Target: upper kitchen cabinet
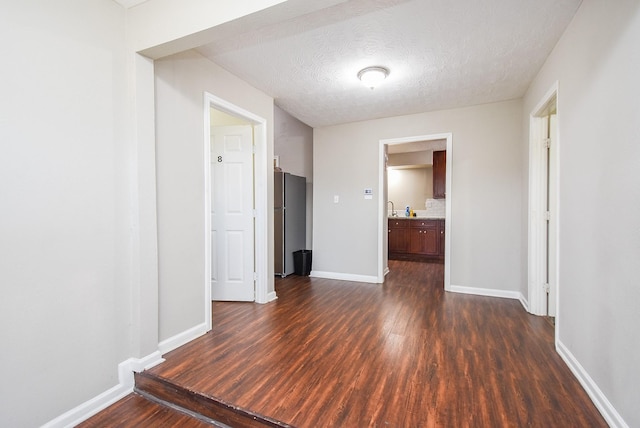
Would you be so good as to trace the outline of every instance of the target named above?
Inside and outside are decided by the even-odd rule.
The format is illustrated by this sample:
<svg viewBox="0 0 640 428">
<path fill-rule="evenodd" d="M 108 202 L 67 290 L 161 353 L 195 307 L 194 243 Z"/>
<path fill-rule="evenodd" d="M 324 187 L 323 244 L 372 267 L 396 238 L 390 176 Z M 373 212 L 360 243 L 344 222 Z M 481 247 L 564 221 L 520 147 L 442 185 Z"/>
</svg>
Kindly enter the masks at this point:
<svg viewBox="0 0 640 428">
<path fill-rule="evenodd" d="M 446 196 L 446 151 L 433 151 L 433 195 L 434 199 L 444 199 Z"/>
</svg>

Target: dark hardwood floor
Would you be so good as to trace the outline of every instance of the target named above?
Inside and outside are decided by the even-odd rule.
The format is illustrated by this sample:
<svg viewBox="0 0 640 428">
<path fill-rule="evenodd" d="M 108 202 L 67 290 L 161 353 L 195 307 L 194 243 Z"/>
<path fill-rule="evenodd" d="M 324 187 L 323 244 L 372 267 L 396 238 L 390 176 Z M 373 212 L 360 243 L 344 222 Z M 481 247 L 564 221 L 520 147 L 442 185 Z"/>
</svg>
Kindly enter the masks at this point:
<svg viewBox="0 0 640 428">
<path fill-rule="evenodd" d="M 82 423 L 77 427 L 90 428 L 119 427 L 138 427 L 142 428 L 161 427 L 202 428 L 210 428 L 211 424 L 159 404 L 150 401 L 137 394 L 131 394 L 120 401 Z"/>
<path fill-rule="evenodd" d="M 143 378 L 157 379 L 188 391 L 217 399 L 264 418 L 266 426 L 290 425 L 300 427 L 602 427 L 607 425 L 589 398 L 554 349 L 553 327 L 543 318 L 527 314 L 518 301 L 443 292 L 443 264 L 390 261 L 390 271 L 384 285 L 368 284 L 292 276 L 276 281 L 277 301 L 265 304 L 213 302 L 213 331 L 166 355 L 166 362 L 145 372 Z M 131 418 L 132 423 L 118 426 L 142 426 Z"/>
</svg>

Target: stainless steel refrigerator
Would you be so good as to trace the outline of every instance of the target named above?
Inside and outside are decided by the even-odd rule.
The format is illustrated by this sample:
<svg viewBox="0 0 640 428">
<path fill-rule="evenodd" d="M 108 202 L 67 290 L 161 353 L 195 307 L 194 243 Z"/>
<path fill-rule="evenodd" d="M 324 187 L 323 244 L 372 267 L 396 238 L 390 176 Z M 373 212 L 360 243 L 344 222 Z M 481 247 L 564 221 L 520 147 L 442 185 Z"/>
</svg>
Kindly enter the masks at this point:
<svg viewBox="0 0 640 428">
<path fill-rule="evenodd" d="M 274 175 L 274 235 L 275 253 L 274 258 L 275 266 L 275 274 L 284 277 L 294 272 L 293 252 L 305 249 L 306 239 L 306 178 L 276 171 Z"/>
</svg>

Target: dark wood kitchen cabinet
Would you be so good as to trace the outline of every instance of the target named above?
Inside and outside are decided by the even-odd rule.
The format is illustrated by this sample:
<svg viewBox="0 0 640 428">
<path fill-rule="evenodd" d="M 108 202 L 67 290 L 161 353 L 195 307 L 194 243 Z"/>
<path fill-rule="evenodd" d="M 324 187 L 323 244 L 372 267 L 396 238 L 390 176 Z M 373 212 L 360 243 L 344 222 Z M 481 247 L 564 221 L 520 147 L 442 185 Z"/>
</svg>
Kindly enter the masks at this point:
<svg viewBox="0 0 640 428">
<path fill-rule="evenodd" d="M 388 255 L 389 259 L 402 260 L 425 261 L 444 261 L 444 220 L 438 219 L 395 219 L 389 218 L 388 223 Z"/>
<path fill-rule="evenodd" d="M 390 219 L 388 221 L 388 250 L 389 254 L 404 254 L 409 252 L 410 240 L 410 231 L 409 227 L 411 220 L 407 219 Z"/>
<path fill-rule="evenodd" d="M 439 220 L 411 220 L 410 239 L 410 253 L 415 255 L 438 256 L 440 252 L 439 237 Z"/>
<path fill-rule="evenodd" d="M 433 195 L 434 199 L 444 199 L 446 196 L 446 151 L 433 151 Z"/>
</svg>

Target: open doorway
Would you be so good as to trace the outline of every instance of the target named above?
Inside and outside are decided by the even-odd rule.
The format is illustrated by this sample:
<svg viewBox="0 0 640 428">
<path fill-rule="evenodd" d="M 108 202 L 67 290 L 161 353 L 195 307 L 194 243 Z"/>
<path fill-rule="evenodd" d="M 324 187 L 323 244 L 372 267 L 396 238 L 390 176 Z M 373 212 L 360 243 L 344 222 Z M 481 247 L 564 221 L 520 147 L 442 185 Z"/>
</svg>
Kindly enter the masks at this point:
<svg viewBox="0 0 640 428">
<path fill-rule="evenodd" d="M 556 319 L 558 307 L 558 182 L 559 154 L 557 88 L 557 83 L 545 96 L 531 113 L 530 120 L 529 179 L 529 213 L 528 217 L 529 229 L 528 251 L 529 257 L 528 269 L 529 287 L 529 312 L 538 315 L 546 316 L 557 325 Z"/>
<path fill-rule="evenodd" d="M 212 274 L 216 268 L 212 251 L 213 207 L 212 195 L 215 187 L 212 183 L 215 174 L 212 170 L 211 163 L 218 160 L 218 156 L 223 156 L 222 161 L 226 155 L 216 153 L 215 159 L 213 155 L 214 139 L 216 125 L 222 125 L 233 133 L 237 130 L 250 129 L 252 147 L 250 156 L 251 178 L 243 192 L 248 199 L 244 204 L 250 203 L 250 221 L 251 249 L 238 242 L 245 247 L 241 251 L 246 258 L 243 262 L 242 269 L 250 265 L 251 271 L 233 272 L 234 276 L 249 275 L 253 290 L 253 300 L 259 303 L 265 303 L 276 298 L 268 293 L 268 263 L 267 190 L 267 176 L 268 172 L 266 120 L 209 93 L 204 93 L 204 104 L 205 126 L 204 133 L 205 231 L 205 297 L 207 323 L 211 326 Z M 215 123 L 218 119 L 221 123 Z"/>
<path fill-rule="evenodd" d="M 404 169 L 418 169 L 428 164 L 433 165 L 433 161 L 419 160 L 422 156 L 431 157 L 434 151 L 442 151 L 447 160 L 445 168 L 445 185 L 443 203 L 444 221 L 441 230 L 431 231 L 428 227 L 424 230 L 425 235 L 431 232 L 442 235 L 443 239 L 434 241 L 438 247 L 442 244 L 442 253 L 444 253 L 444 290 L 450 290 L 451 206 L 451 170 L 452 134 L 438 134 L 380 140 L 379 163 L 379 186 L 381 194 L 379 209 L 378 246 L 379 265 L 378 274 L 378 282 L 384 282 L 384 276 L 388 273 L 389 243 L 388 218 L 392 210 L 401 217 L 406 215 L 406 205 L 403 201 L 403 206 L 391 206 L 388 192 L 390 180 L 395 178 L 388 173 L 396 174 Z M 389 159 L 391 154 L 399 154 L 408 160 L 403 162 L 407 168 L 389 169 Z M 428 207 L 428 200 L 415 202 L 420 213 L 426 216 Z M 412 168 L 411 164 L 416 166 L 419 168 Z M 426 252 L 432 250 L 427 247 Z"/>
</svg>

